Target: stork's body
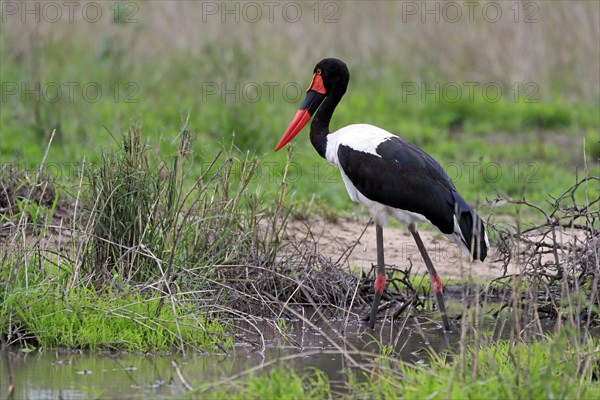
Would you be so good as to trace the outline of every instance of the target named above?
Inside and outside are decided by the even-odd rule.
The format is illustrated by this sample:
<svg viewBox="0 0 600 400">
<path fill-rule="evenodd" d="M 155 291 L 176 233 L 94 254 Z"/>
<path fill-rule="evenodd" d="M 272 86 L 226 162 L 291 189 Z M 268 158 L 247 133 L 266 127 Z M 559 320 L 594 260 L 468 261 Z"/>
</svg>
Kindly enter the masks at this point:
<svg viewBox="0 0 600 400">
<path fill-rule="evenodd" d="M 465 255 L 470 253 L 470 246 L 459 225 L 455 211 L 471 214 L 472 210 L 456 190 L 451 180 L 441 166 L 429 155 L 413 144 L 380 128 L 370 125 L 360 124 L 345 127 L 327 136 L 327 146 L 326 159 L 339 168 L 348 193 L 351 199 L 364 205 L 369 211 L 377 225 L 385 226 L 390 216 L 408 226 L 423 222 L 434 225 L 452 241 L 458 244 Z"/>
<path fill-rule="evenodd" d="M 347 126 L 333 133 L 329 133 L 329 122 L 335 108 L 346 91 L 349 79 L 349 73 L 345 64 L 337 59 L 324 59 L 316 66 L 313 79 L 304 102 L 275 150 L 280 149 L 296 135 L 314 114 L 310 135 L 311 142 L 320 155 L 339 168 L 350 198 L 366 207 L 375 221 L 377 229 L 377 277 L 375 281 L 375 296 L 369 324 L 373 328 L 380 299 L 385 287 L 385 275 L 382 227 L 386 224 L 388 217 L 392 217 L 407 225 L 423 257 L 432 281 L 432 285 L 442 315 L 445 329 L 449 329 L 443 298 L 442 284 L 427 253 L 417 230 L 417 222 L 426 222 L 435 226 L 452 241 L 458 244 L 464 253 L 477 260 L 483 260 L 487 253 L 487 239 L 483 223 L 457 191 L 447 174 L 434 159 L 417 146 L 391 133 L 372 125 L 360 124 Z"/>
</svg>

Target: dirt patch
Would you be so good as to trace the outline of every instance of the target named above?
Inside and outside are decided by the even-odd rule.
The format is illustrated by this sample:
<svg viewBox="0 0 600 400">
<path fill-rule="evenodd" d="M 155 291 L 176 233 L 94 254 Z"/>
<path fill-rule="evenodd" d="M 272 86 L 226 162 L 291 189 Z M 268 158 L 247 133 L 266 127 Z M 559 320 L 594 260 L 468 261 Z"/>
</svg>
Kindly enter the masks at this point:
<svg viewBox="0 0 600 400">
<path fill-rule="evenodd" d="M 307 235 L 312 235 L 318 243 L 321 251 L 328 254 L 334 262 L 337 260 L 346 261 L 351 268 L 361 268 L 366 271 L 370 270 L 376 262 L 376 250 L 375 225 L 365 218 L 349 219 L 338 219 L 335 223 L 323 218 L 315 218 L 309 222 L 296 220 L 290 221 L 287 232 L 290 237 L 300 238 Z M 503 273 L 502 263 L 497 260 L 496 251 L 493 247 L 485 262 L 471 262 L 467 257 L 462 255 L 457 245 L 450 242 L 439 233 L 426 229 L 423 225 L 420 232 L 430 257 L 442 279 L 455 278 L 466 278 L 470 276 L 479 279 L 491 279 L 501 277 Z M 420 254 L 412 237 L 405 227 L 387 226 L 384 230 L 385 263 L 401 269 L 407 269 L 412 264 L 412 275 L 426 275 L 427 271 Z M 516 273 L 516 268 L 509 266 L 508 274 Z"/>
<path fill-rule="evenodd" d="M 52 180 L 46 176 L 37 177 L 29 176 L 23 171 L 19 170 L 9 164 L 0 170 L 0 250 L 7 251 L 18 244 L 16 239 L 24 239 L 29 248 L 50 249 L 57 251 L 67 251 L 73 239 L 72 228 L 74 210 L 71 202 L 65 198 L 55 186 Z"/>
</svg>

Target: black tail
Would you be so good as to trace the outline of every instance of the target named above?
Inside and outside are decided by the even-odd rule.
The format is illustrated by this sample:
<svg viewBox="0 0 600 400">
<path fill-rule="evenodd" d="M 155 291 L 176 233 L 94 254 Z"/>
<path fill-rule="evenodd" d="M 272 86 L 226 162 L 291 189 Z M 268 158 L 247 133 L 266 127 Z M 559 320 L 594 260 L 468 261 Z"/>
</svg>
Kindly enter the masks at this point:
<svg viewBox="0 0 600 400">
<path fill-rule="evenodd" d="M 464 240 L 463 241 L 472 256 L 474 260 L 478 260 L 482 261 L 486 258 L 488 247 L 486 241 L 485 226 L 482 220 L 476 213 L 456 191 L 455 194 L 455 214 Z"/>
</svg>

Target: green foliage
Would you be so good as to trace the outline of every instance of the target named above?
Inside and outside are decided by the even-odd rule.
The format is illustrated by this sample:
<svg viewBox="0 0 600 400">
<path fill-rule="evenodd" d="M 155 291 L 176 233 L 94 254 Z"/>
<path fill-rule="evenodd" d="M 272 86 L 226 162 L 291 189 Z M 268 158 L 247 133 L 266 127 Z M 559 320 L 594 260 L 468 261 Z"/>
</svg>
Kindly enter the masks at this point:
<svg viewBox="0 0 600 400">
<path fill-rule="evenodd" d="M 414 364 L 405 363 L 390 357 L 386 349 L 382 349 L 382 357 L 377 361 L 378 367 L 362 372 L 346 371 L 347 378 L 344 398 L 394 398 L 411 399 L 434 398 L 460 399 L 497 398 L 595 398 L 600 392 L 600 383 L 594 378 L 598 375 L 597 355 L 599 340 L 588 337 L 584 339 L 572 330 L 566 329 L 559 334 L 531 343 L 501 341 L 481 343 L 479 348 L 469 348 L 464 355 L 436 355 L 424 363 Z M 310 374 L 298 375 L 295 371 L 279 368 L 259 374 L 255 373 L 219 387 L 217 392 L 211 387 L 210 394 L 217 393 L 216 398 L 226 398 L 233 395 L 248 398 L 288 398 L 292 399 L 317 398 L 331 398 L 330 384 L 325 375 L 317 370 L 312 370 Z M 189 393 L 196 394 L 209 390 L 206 386 Z"/>
<path fill-rule="evenodd" d="M 210 384 L 187 393 L 192 396 L 201 393 L 210 392 L 210 399 L 222 399 L 239 398 L 260 400 L 265 399 L 288 399 L 292 400 L 309 399 L 327 399 L 332 398 L 328 379 L 326 374 L 316 368 L 300 375 L 295 371 L 281 366 L 259 374 L 255 373 L 223 386 L 215 387 Z"/>
<path fill-rule="evenodd" d="M 177 194 L 176 175 L 179 171 L 167 170 L 164 165 L 158 164 L 149 159 L 148 146 L 141 141 L 139 130 L 132 128 L 123 139 L 122 147 L 117 151 L 110 153 L 103 153 L 101 162 L 96 168 L 89 170 L 89 209 L 94 211 L 92 215 L 94 237 L 91 249 L 93 257 L 87 258 L 85 264 L 89 270 L 112 276 L 112 271 L 122 277 L 140 282 L 150 279 L 160 273 L 152 256 L 161 257 L 171 249 L 166 239 L 166 230 L 175 226 L 177 215 L 177 204 L 173 203 Z M 142 245 L 149 249 L 150 257 L 141 256 L 136 249 Z M 185 147 L 185 138 L 182 143 Z"/>
<path fill-rule="evenodd" d="M 240 154 L 232 147 L 227 150 L 225 160 L 220 160 L 220 153 L 213 160 L 200 163 L 203 171 L 189 190 L 187 187 L 191 140 L 189 132 L 184 130 L 180 136 L 179 148 L 171 160 L 161 160 L 149 150 L 149 146 L 142 142 L 139 130 L 132 128 L 123 138 L 123 146 L 116 151 L 103 153 L 102 159 L 97 167 L 89 170 L 90 189 L 87 195 L 88 209 L 93 210 L 91 216 L 94 239 L 89 249 L 92 255 L 83 262 L 87 270 L 106 280 L 116 274 L 127 281 L 144 282 L 165 276 L 178 275 L 183 282 L 199 287 L 210 273 L 210 269 L 203 268 L 204 276 L 194 275 L 193 281 L 187 279 L 188 273 L 181 273 L 191 268 L 217 264 L 262 264 L 272 262 L 279 247 L 279 237 L 285 225 L 287 212 L 282 209 L 280 202 L 264 202 L 260 190 L 249 190 L 260 163 L 249 154 Z"/>
<path fill-rule="evenodd" d="M 588 129 L 586 136 L 586 148 L 585 150 L 587 154 L 589 154 L 590 158 L 589 162 L 594 163 L 600 163 L 600 131 L 592 129 Z"/>
<path fill-rule="evenodd" d="M 33 225 L 33 232 L 38 235 L 39 238 L 43 238 L 54 213 L 55 213 L 58 200 L 58 194 L 57 190 L 54 194 L 54 199 L 50 207 L 38 203 L 22 197 L 15 198 L 16 205 L 18 209 L 18 214 L 13 215 L 13 219 L 18 219 L 23 216 L 29 219 Z"/>
<path fill-rule="evenodd" d="M 66 294 L 55 288 L 44 285 L 28 289 L 23 288 L 12 291 L 3 307 L 3 312 L 13 310 L 13 326 L 32 335 L 37 346 L 44 348 L 95 349 L 122 349 L 139 351 L 160 350 L 172 350 L 183 345 L 200 350 L 214 351 L 217 344 L 221 348 L 228 348 L 232 346 L 232 338 L 227 335 L 225 326 L 217 321 L 195 316 L 192 304 L 175 300 L 173 308 L 160 306 L 161 300 L 156 297 L 144 297 L 139 292 L 120 293 L 109 291 L 99 293 L 90 288 L 78 288 Z"/>
<path fill-rule="evenodd" d="M 527 111 L 523 114 L 523 120 L 525 127 L 530 127 L 544 129 L 558 129 L 567 127 L 571 125 L 573 116 L 570 108 L 558 103 L 552 104 L 547 104 L 533 103 L 523 110 Z"/>
<path fill-rule="evenodd" d="M 573 332 L 566 331 L 547 340 L 530 343 L 499 342 L 495 344 L 488 344 L 476 349 L 470 349 L 463 360 L 458 356 L 434 358 L 429 365 L 423 366 L 403 363 L 398 371 L 386 369 L 373 374 L 365 374 L 366 383 L 353 383 L 350 390 L 353 397 L 369 396 L 374 397 L 415 399 L 430 398 L 595 398 L 600 391 L 600 384 L 594 379 L 597 369 L 594 360 L 599 344 L 598 339 L 588 338 L 584 340 Z"/>
</svg>

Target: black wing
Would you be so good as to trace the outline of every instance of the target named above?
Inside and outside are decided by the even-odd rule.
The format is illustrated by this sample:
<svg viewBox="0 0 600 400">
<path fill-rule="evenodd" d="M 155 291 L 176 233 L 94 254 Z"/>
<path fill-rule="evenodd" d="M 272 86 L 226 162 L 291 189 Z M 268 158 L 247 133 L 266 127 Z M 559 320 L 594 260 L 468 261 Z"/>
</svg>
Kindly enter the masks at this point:
<svg viewBox="0 0 600 400">
<path fill-rule="evenodd" d="M 477 215 L 460 195 L 447 174 L 437 161 L 417 146 L 398 137 L 391 137 L 377 146 L 376 152 L 379 156 L 356 150 L 341 144 L 338 149 L 338 157 L 340 166 L 353 184 L 365 197 L 388 206 L 420 214 L 425 217 L 443 233 L 451 235 L 454 231 L 454 216 L 456 216 L 466 247 L 472 249 L 471 242 L 475 244 L 473 252 L 476 258 L 483 260 L 487 249 L 483 236 L 484 228 L 483 224 Z M 477 234 L 477 239 L 473 241 L 473 234 Z M 475 231 L 474 224 L 478 225 Z"/>
<path fill-rule="evenodd" d="M 451 234 L 454 229 L 453 217 L 455 200 L 453 194 L 456 190 L 448 175 L 434 159 L 415 145 L 398 137 L 392 137 L 379 144 L 376 150 L 380 157 L 364 152 L 355 150 L 348 146 L 340 145 L 338 149 L 338 155 L 340 166 L 357 189 L 368 198 L 391 207 L 413 212 L 423 215 L 444 233 Z"/>
</svg>

